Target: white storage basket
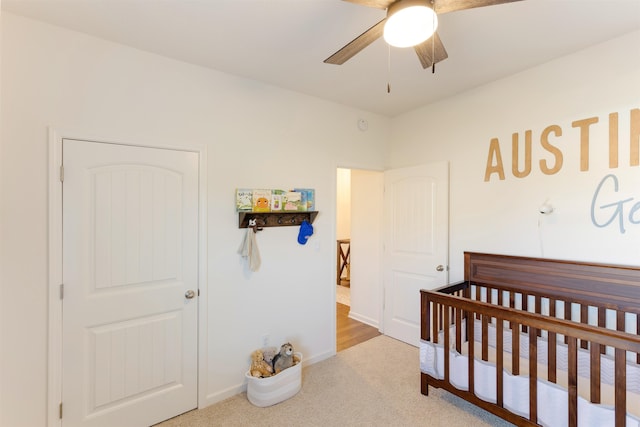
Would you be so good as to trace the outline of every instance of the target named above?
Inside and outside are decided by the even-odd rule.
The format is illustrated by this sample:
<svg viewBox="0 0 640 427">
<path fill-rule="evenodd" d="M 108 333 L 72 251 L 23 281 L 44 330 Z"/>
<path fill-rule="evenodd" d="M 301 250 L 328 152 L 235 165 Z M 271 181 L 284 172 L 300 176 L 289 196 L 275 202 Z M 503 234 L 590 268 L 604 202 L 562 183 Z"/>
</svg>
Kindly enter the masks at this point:
<svg viewBox="0 0 640 427">
<path fill-rule="evenodd" d="M 247 392 L 248 400 L 254 405 L 260 407 L 267 407 L 281 402 L 297 394 L 301 387 L 302 354 L 298 352 L 294 353 L 300 361 L 295 365 L 282 371 L 274 376 L 265 378 L 253 377 L 248 371 L 245 375 L 248 381 Z"/>
</svg>

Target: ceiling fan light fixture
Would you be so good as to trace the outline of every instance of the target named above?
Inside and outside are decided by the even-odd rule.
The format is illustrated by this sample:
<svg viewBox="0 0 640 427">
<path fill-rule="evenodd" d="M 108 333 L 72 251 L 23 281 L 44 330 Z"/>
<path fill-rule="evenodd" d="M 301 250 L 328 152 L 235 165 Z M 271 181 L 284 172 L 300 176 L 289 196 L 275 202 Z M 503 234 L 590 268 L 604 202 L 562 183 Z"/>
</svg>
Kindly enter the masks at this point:
<svg viewBox="0 0 640 427">
<path fill-rule="evenodd" d="M 397 47 L 411 47 L 419 44 L 425 41 L 435 33 L 438 23 L 436 14 L 432 8 L 427 5 L 427 1 L 401 0 L 391 5 L 389 8 L 386 21 L 384 27 L 383 36 L 386 42 L 392 46 Z"/>
</svg>

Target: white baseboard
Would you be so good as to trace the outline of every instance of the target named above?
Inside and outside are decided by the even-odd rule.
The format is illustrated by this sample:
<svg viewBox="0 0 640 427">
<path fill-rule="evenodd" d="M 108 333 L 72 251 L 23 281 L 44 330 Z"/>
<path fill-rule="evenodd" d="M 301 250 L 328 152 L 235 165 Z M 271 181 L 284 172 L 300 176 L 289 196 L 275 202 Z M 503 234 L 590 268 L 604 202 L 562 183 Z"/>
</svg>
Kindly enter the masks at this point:
<svg viewBox="0 0 640 427">
<path fill-rule="evenodd" d="M 246 383 L 243 383 L 238 385 L 230 387 L 224 390 L 218 391 L 214 393 L 208 394 L 199 404 L 199 409 L 202 409 L 213 404 L 217 403 L 241 393 L 246 391 L 247 386 Z"/>
<path fill-rule="evenodd" d="M 371 318 L 353 312 L 353 310 L 350 310 L 348 317 L 352 319 L 376 328 L 377 329 L 379 329 L 379 322 Z"/>
</svg>

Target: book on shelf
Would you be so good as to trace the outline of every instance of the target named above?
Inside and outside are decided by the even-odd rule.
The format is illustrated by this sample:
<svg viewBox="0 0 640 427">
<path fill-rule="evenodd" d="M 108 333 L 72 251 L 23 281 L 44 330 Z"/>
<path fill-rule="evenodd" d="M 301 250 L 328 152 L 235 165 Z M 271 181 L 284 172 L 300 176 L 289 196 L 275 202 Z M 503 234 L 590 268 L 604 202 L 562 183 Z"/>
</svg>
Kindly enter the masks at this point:
<svg viewBox="0 0 640 427">
<path fill-rule="evenodd" d="M 253 208 L 253 189 L 244 189 L 238 188 L 240 189 L 236 189 L 236 209 L 238 212 L 245 211 L 251 211 Z"/>
<path fill-rule="evenodd" d="M 315 211 L 315 190 L 307 188 L 294 188 L 294 192 L 301 192 L 303 201 L 306 207 L 305 210 L 308 211 Z"/>
<path fill-rule="evenodd" d="M 274 189 L 273 191 L 272 189 L 271 202 L 271 211 L 273 212 L 282 211 L 284 208 L 284 197 L 285 191 L 283 190 Z"/>
<path fill-rule="evenodd" d="M 268 189 L 253 189 L 253 206 L 252 210 L 255 212 L 271 212 L 271 202 L 272 190 Z"/>
<path fill-rule="evenodd" d="M 293 191 L 289 191 L 284 194 L 284 211 L 306 211 L 306 200 L 304 203 L 302 197 L 302 193 Z"/>
</svg>

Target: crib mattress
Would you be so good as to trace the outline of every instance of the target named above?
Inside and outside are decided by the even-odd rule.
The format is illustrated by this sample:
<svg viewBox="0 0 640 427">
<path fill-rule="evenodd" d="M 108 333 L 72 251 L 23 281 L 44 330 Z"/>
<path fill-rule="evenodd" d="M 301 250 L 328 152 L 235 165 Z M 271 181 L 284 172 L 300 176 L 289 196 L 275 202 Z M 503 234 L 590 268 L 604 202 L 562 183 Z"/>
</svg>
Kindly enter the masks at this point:
<svg viewBox="0 0 640 427">
<path fill-rule="evenodd" d="M 558 343 L 557 356 L 557 374 L 556 383 L 547 381 L 546 340 L 539 337 L 537 377 L 538 389 L 538 422 L 545 426 L 566 426 L 568 409 L 568 377 L 566 369 L 566 346 Z M 614 412 L 613 361 L 606 355 L 602 355 L 601 404 L 589 403 L 590 384 L 589 379 L 589 351 L 578 349 L 578 425 L 590 427 L 614 425 Z M 512 375 L 511 354 L 505 353 L 503 359 L 503 401 L 505 408 L 528 419 L 529 414 L 528 339 L 524 333 L 521 339 L 520 375 Z M 474 392 L 480 399 L 496 404 L 496 372 L 495 327 L 489 326 L 489 360 L 485 362 L 476 358 L 474 362 Z M 640 367 L 634 363 L 627 363 L 627 426 L 640 427 Z M 440 338 L 440 345 L 424 341 L 420 342 L 420 367 L 422 372 L 438 379 L 444 379 L 444 349 Z M 455 351 L 454 332 L 451 336 L 452 346 L 449 352 L 450 364 L 450 381 L 454 387 L 464 391 L 468 390 L 468 343 L 463 343 L 461 354 Z M 511 331 L 504 334 L 504 349 L 511 349 Z M 481 354 L 481 342 L 475 341 L 474 355 Z M 475 321 L 475 328 L 481 328 L 480 321 Z M 476 329 L 475 337 L 480 337 L 480 330 Z"/>
</svg>

